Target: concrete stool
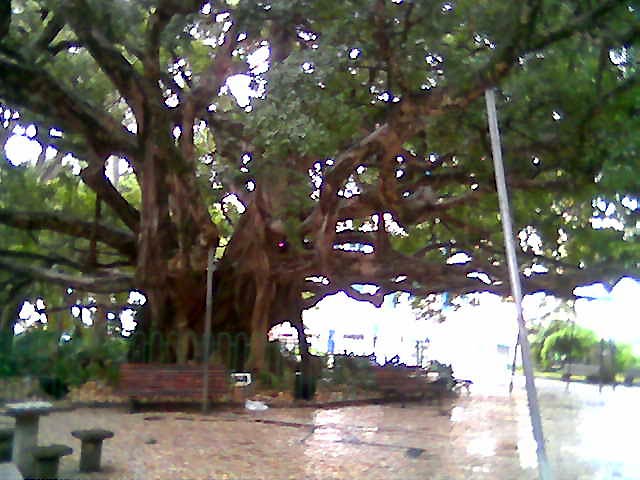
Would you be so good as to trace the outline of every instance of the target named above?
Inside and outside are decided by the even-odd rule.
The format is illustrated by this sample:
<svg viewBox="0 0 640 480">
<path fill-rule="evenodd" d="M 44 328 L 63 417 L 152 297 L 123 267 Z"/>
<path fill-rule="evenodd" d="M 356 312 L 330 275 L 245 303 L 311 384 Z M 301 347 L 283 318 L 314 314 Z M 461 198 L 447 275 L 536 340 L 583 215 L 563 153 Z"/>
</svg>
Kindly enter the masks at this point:
<svg viewBox="0 0 640 480">
<path fill-rule="evenodd" d="M 5 462 L 11 462 L 12 458 L 12 454 L 14 433 L 14 428 L 0 428 L 0 463 Z"/>
<path fill-rule="evenodd" d="M 33 447 L 31 450 L 32 455 L 35 461 L 35 473 L 34 478 L 41 479 L 54 480 L 58 478 L 58 471 L 60 458 L 73 452 L 72 448 L 65 445 L 53 444 L 54 445 Z M 29 475 L 27 478 L 31 478 Z"/>
<path fill-rule="evenodd" d="M 102 440 L 114 437 L 114 433 L 108 430 L 100 429 L 91 429 L 89 430 L 80 430 L 72 431 L 71 435 L 81 440 L 80 472 L 94 472 L 100 470 Z"/>
</svg>

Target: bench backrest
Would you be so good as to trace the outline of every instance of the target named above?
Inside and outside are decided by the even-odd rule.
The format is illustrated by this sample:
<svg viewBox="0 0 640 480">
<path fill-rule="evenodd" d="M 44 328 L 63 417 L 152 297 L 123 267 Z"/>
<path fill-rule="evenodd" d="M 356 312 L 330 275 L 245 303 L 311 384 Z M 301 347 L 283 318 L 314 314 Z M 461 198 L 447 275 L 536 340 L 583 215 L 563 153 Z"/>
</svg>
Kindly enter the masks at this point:
<svg viewBox="0 0 640 480">
<path fill-rule="evenodd" d="M 583 376 L 600 375 L 600 367 L 597 365 L 581 364 L 576 363 L 572 364 L 565 364 L 563 371 L 566 374 L 579 375 Z"/>
<path fill-rule="evenodd" d="M 374 367 L 374 372 L 376 381 L 379 386 L 406 386 L 418 384 L 423 384 L 427 381 L 427 377 L 421 373 L 418 369 L 403 367 Z"/>
<path fill-rule="evenodd" d="M 122 394 L 132 396 L 201 396 L 203 391 L 203 367 L 199 365 L 189 365 L 146 363 L 125 363 L 120 366 L 119 390 Z M 208 387 L 210 396 L 216 397 L 229 392 L 230 386 L 229 377 L 224 367 L 219 365 L 210 365 L 208 375 Z"/>
</svg>

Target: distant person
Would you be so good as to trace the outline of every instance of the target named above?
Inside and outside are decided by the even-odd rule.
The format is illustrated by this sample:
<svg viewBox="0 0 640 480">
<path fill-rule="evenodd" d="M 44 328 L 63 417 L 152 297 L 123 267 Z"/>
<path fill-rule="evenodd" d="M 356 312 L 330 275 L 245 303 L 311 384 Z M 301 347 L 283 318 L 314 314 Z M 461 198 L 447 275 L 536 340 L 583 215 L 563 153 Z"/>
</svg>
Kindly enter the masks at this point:
<svg viewBox="0 0 640 480">
<path fill-rule="evenodd" d="M 335 342 L 334 340 L 335 330 L 330 329 L 328 333 L 329 333 L 327 347 L 327 352 L 332 355 L 333 355 L 335 347 Z"/>
</svg>

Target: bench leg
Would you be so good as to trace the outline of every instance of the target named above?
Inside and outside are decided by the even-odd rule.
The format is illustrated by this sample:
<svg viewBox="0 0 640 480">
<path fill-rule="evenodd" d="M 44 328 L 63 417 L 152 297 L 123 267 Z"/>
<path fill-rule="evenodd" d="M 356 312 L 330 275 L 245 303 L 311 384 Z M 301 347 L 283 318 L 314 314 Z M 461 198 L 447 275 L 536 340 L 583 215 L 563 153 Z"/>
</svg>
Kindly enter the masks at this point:
<svg viewBox="0 0 640 480">
<path fill-rule="evenodd" d="M 127 403 L 128 413 L 132 413 L 130 414 L 137 413 L 140 409 L 140 402 L 134 397 L 129 397 Z"/>
</svg>

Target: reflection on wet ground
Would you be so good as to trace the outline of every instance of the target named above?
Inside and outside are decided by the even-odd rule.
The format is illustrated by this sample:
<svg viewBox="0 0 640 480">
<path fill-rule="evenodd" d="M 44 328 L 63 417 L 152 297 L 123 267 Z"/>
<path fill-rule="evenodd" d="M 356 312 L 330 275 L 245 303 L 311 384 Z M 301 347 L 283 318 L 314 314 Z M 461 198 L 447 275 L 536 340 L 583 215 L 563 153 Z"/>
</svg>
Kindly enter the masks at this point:
<svg viewBox="0 0 640 480">
<path fill-rule="evenodd" d="M 527 400 L 521 380 L 510 397 L 507 388 L 499 388 L 460 398 L 453 403 L 446 414 L 421 404 L 354 407 L 309 412 L 309 430 L 303 440 L 309 473 L 321 471 L 331 465 L 351 464 L 354 457 L 359 457 L 360 468 L 371 468 L 376 479 L 379 469 L 386 469 L 391 478 L 424 478 L 425 472 L 444 478 L 537 478 L 536 463 L 536 446 L 532 437 Z M 537 383 L 545 433 L 547 451 L 556 479 L 640 479 L 640 457 L 637 453 L 636 432 L 640 431 L 640 417 L 634 413 L 640 400 L 640 389 L 619 387 L 615 390 L 606 386 L 601 393 L 596 385 L 577 383 L 566 384 L 561 382 L 539 379 Z M 269 412 L 286 415 L 292 412 Z"/>
<path fill-rule="evenodd" d="M 208 415 L 164 412 L 131 415 L 115 409 L 81 409 L 53 414 L 43 419 L 41 427 L 42 443 L 64 443 L 71 429 L 100 426 L 113 430 L 117 435 L 103 446 L 104 473 L 90 475 L 77 473 L 79 448 L 72 456 L 64 457 L 61 469 L 64 477 L 81 480 L 152 479 L 257 479 L 266 478 L 345 479 L 533 479 L 537 478 L 535 448 L 532 437 L 526 398 L 521 380 L 510 398 L 506 384 L 492 390 L 478 388 L 469 396 L 464 395 L 443 409 L 423 403 L 393 404 L 321 409 L 305 408 L 274 408 L 258 413 L 219 411 Z M 640 388 L 605 388 L 600 394 L 596 385 L 572 383 L 567 391 L 563 382 L 537 380 L 548 454 L 556 480 L 609 479 L 640 480 L 640 456 L 636 452 L 635 436 L 640 426 L 640 417 L 634 412 L 640 403 Z"/>
<path fill-rule="evenodd" d="M 307 478 L 345 478 L 345 473 L 350 478 L 400 478 L 404 479 L 443 478 L 525 478 L 536 478 L 535 469 L 521 469 L 518 454 L 516 404 L 507 398 L 489 397 L 463 397 L 450 405 L 446 411 L 423 404 L 408 404 L 404 407 L 398 404 L 351 407 L 303 412 L 297 412 L 301 422 L 308 429 L 301 441 L 304 447 Z M 291 418 L 292 411 L 273 411 L 266 412 L 270 417 Z"/>
<path fill-rule="evenodd" d="M 570 473 L 565 478 L 583 478 L 602 480 L 617 479 L 640 480 L 640 458 L 637 447 L 637 436 L 640 429 L 640 417 L 636 414 L 640 403 L 640 390 L 636 387 L 605 387 L 601 393 L 596 385 L 577 383 L 571 383 L 567 391 L 564 383 L 551 381 L 541 382 L 540 400 L 543 407 L 543 419 L 545 427 L 549 429 L 547 444 L 551 454 L 551 460 L 559 471 Z"/>
</svg>

